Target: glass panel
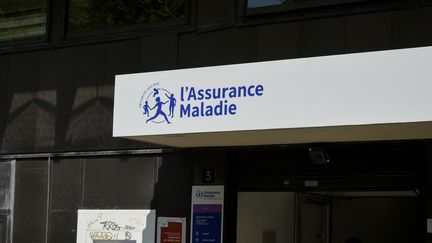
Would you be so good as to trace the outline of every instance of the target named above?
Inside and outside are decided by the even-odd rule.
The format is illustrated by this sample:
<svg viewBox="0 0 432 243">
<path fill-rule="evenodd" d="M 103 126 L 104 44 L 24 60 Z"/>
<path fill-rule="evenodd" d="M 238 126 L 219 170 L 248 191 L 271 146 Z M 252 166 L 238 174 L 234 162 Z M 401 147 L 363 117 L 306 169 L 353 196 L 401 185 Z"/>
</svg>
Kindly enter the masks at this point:
<svg viewBox="0 0 432 243">
<path fill-rule="evenodd" d="M 238 192 L 237 237 L 237 243 L 294 243 L 295 225 L 295 192 Z"/>
<path fill-rule="evenodd" d="M 301 233 L 302 243 L 325 243 L 325 227 L 323 224 L 325 221 L 326 213 L 326 206 L 324 205 L 303 203 L 301 206 Z"/>
<path fill-rule="evenodd" d="M 30 38 L 41 37 L 45 35 L 46 31 L 46 24 L 47 0 L 0 0 L 0 41 L 8 41 L 16 39 Z"/>
<path fill-rule="evenodd" d="M 396 243 L 421 242 L 417 237 L 421 235 L 420 230 L 423 226 L 423 222 L 420 216 L 420 199 L 415 196 L 379 196 L 373 192 L 372 197 L 338 197 L 334 199 L 333 209 L 332 232 L 332 242 L 344 242 L 348 239 L 354 237 L 359 238 L 361 242 L 374 243 L 380 243 L 387 242 Z M 382 195 L 386 194 L 384 191 Z"/>
<path fill-rule="evenodd" d="M 324 6 L 331 6 L 347 4 L 355 2 L 367 1 L 365 0 L 247 0 L 247 9 L 246 14 L 249 15 L 268 13 L 297 10 L 304 9 L 319 7 Z M 377 4 L 382 3 L 382 1 L 377 1 Z M 397 1 L 404 1 L 402 0 L 394 0 Z"/>
<path fill-rule="evenodd" d="M 0 243 L 6 243 L 6 239 L 7 225 L 7 216 L 5 215 L 0 215 Z"/>
<path fill-rule="evenodd" d="M 16 162 L 15 166 L 15 190 L 13 214 L 13 242 L 46 242 L 47 205 L 48 201 L 47 195 L 48 191 L 48 159 L 41 159 L 35 160 L 24 160 Z"/>
<path fill-rule="evenodd" d="M 75 31 L 97 29 L 130 25 L 136 24 L 160 22 L 179 19 L 184 17 L 185 11 L 185 0 L 70 0 L 69 13 L 69 31 Z"/>
<path fill-rule="evenodd" d="M 1 162 L 0 165 L 0 214 L 2 209 L 7 210 L 11 208 L 10 202 L 11 200 L 11 180 L 13 171 L 12 170 L 12 162 Z"/>
<path fill-rule="evenodd" d="M 248 8 L 254 8 L 265 7 L 279 5 L 283 4 L 286 0 L 248 0 L 247 5 Z"/>
</svg>

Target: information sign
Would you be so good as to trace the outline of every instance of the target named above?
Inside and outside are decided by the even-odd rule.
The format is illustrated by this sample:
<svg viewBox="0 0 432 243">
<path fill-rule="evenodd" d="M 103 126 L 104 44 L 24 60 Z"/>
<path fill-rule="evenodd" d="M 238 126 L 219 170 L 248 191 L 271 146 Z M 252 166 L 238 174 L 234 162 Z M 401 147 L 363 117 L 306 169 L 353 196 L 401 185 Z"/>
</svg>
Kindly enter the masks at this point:
<svg viewBox="0 0 432 243">
<path fill-rule="evenodd" d="M 192 191 L 192 218 L 191 243 L 222 243 L 223 227 L 223 212 L 224 190 L 224 186 L 193 186 Z"/>
<path fill-rule="evenodd" d="M 182 218 L 162 217 L 158 217 L 158 233 L 157 235 L 158 239 L 157 243 L 184 243 L 186 242 L 185 237 L 186 231 L 185 233 L 186 227 L 186 218 Z"/>
</svg>

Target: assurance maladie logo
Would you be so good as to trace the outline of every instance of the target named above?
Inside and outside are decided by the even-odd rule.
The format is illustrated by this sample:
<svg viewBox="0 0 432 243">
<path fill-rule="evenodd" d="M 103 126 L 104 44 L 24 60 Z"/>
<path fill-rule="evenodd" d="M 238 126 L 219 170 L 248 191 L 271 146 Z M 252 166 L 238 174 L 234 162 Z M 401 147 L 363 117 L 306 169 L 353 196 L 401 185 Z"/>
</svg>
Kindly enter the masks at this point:
<svg viewBox="0 0 432 243">
<path fill-rule="evenodd" d="M 171 122 L 174 117 L 175 108 L 177 104 L 177 100 L 174 94 L 167 90 L 159 86 L 159 83 L 157 82 L 148 87 L 144 92 L 141 98 L 140 107 L 146 123 L 164 123 L 171 124 Z"/>
<path fill-rule="evenodd" d="M 139 107 L 145 119 L 145 123 L 162 123 L 171 124 L 176 118 L 181 119 L 200 118 L 224 116 L 236 116 L 240 110 L 240 101 L 244 99 L 256 99 L 264 95 L 264 86 L 261 84 L 257 84 L 223 87 L 205 88 L 190 86 L 181 86 L 178 91 L 174 92 L 161 86 L 158 81 L 146 88 L 141 98 Z"/>
<path fill-rule="evenodd" d="M 221 195 L 221 192 L 219 191 L 203 191 L 199 190 L 195 192 L 195 197 L 199 199 L 220 199 Z"/>
</svg>

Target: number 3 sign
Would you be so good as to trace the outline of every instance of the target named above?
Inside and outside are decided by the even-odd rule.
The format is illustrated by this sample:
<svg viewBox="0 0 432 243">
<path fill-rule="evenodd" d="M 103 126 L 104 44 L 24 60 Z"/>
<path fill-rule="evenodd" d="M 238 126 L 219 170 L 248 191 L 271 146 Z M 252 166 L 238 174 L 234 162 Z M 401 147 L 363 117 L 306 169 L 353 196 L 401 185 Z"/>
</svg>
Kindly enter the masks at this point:
<svg viewBox="0 0 432 243">
<path fill-rule="evenodd" d="M 211 183 L 215 183 L 216 171 L 216 169 L 214 168 L 210 168 L 206 169 L 203 169 L 202 174 L 202 183 L 207 184 Z"/>
</svg>

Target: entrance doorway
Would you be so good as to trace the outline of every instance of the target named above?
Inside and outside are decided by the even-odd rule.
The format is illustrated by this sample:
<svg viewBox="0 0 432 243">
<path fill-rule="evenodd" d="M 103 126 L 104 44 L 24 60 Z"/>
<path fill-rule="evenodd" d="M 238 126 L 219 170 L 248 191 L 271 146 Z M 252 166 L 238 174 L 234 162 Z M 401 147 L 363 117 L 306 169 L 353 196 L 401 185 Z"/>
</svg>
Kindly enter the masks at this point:
<svg viewBox="0 0 432 243">
<path fill-rule="evenodd" d="M 415 242 L 421 234 L 420 220 L 420 203 L 416 191 L 321 191 L 317 192 L 238 192 L 237 223 L 237 243 L 343 243 L 350 238 L 358 238 L 363 243 L 378 243 L 387 242 L 398 243 Z"/>
<path fill-rule="evenodd" d="M 297 193 L 297 203 L 296 210 L 298 215 L 297 219 L 296 242 L 303 243 L 329 243 L 330 231 L 329 233 L 330 216 L 331 198 L 320 195 L 316 195 L 303 193 Z"/>
</svg>

